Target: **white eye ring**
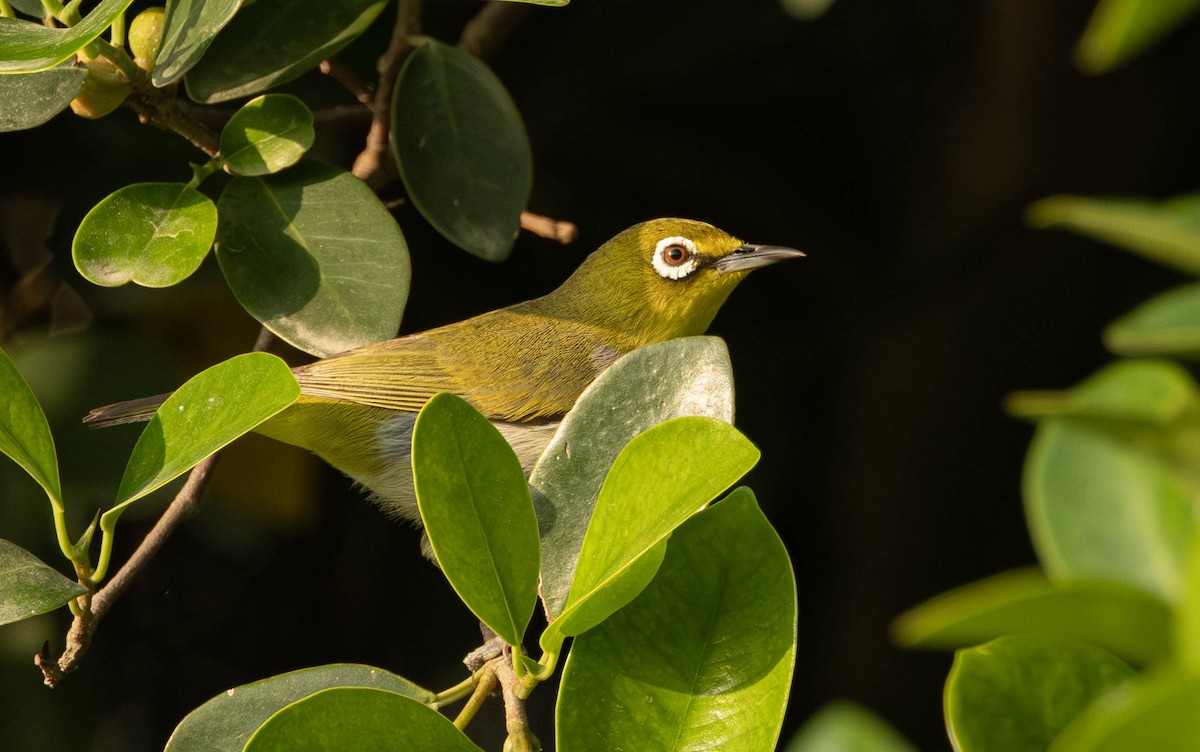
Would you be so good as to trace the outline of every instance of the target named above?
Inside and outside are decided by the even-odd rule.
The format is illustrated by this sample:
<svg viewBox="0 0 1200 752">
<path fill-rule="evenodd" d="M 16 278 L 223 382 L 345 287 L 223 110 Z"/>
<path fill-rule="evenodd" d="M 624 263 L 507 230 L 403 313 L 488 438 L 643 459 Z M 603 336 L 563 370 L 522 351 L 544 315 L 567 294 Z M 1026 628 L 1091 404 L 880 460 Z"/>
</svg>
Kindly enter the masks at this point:
<svg viewBox="0 0 1200 752">
<path fill-rule="evenodd" d="M 694 242 L 687 238 L 680 236 L 673 236 L 662 239 L 657 243 L 652 260 L 655 270 L 665 279 L 678 280 L 687 276 L 695 270 L 699 263 Z M 668 259 L 666 252 L 672 248 L 680 248 L 685 251 L 685 255 L 682 259 L 676 260 Z"/>
</svg>

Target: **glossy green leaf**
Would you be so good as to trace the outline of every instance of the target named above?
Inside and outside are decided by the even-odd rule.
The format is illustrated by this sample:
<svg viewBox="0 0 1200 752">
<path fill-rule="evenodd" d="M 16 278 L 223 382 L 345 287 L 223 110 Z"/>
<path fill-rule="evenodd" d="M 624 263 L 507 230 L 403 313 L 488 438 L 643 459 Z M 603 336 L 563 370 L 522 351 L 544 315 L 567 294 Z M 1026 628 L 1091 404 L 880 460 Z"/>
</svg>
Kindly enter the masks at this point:
<svg viewBox="0 0 1200 752">
<path fill-rule="evenodd" d="M 1187 195 L 1158 204 L 1143 200 L 1098 199 L 1074 196 L 1056 196 L 1039 201 L 1030 208 L 1028 216 L 1031 224 L 1037 227 L 1062 227 L 1119 247 L 1189 274 L 1200 275 L 1200 195 Z"/>
<path fill-rule="evenodd" d="M 10 542 L 0 539 L 0 625 L 11 623 L 51 611 L 64 605 L 74 598 L 87 592 L 83 587 L 42 562 L 29 552 Z"/>
<path fill-rule="evenodd" d="M 97 37 L 131 4 L 132 0 L 102 0 L 76 24 L 68 28 L 51 28 L 38 23 L 18 19 L 0 18 L 0 73 L 24 73 L 40 71 L 57 66 Z"/>
<path fill-rule="evenodd" d="M 1198 391 L 1195 383 L 1184 367 L 1174 362 L 1162 360 L 1133 360 L 1116 362 L 1105 367 L 1077 386 L 1067 391 L 1017 393 L 1007 400 L 1006 406 L 1012 414 L 1022 417 L 1069 417 L 1089 420 L 1091 425 L 1099 426 L 1105 422 L 1166 428 L 1186 414 L 1197 403 Z"/>
<path fill-rule="evenodd" d="M 386 6 L 385 0 L 345 0 L 331 3 L 324 0 L 273 0 L 269 2 L 255 2 L 240 9 L 186 76 L 185 81 L 188 96 L 197 102 L 214 103 L 255 94 L 300 76 L 340 50 L 361 34 Z"/>
<path fill-rule="evenodd" d="M 1099 0 L 1075 51 L 1076 64 L 1086 72 L 1096 74 L 1110 71 L 1140 54 L 1186 22 L 1200 10 L 1200 0 Z"/>
<path fill-rule="evenodd" d="M 177 726 L 168 741 L 164 752 L 232 752 L 242 750 L 250 736 L 275 713 L 290 704 L 323 690 L 336 687 L 367 687 L 404 695 L 420 703 L 432 703 L 435 694 L 399 676 L 374 667 L 352 664 L 333 664 L 290 672 L 222 692 L 188 714 Z"/>
<path fill-rule="evenodd" d="M 232 358 L 207 369 L 186 382 L 164 402 L 144 429 L 133 450 L 120 484 L 115 505 L 105 516 L 113 514 L 184 473 L 200 461 L 287 407 L 299 397 L 299 386 L 287 365 L 278 357 L 265 353 L 247 353 Z"/>
<path fill-rule="evenodd" d="M 880 717 L 856 703 L 840 700 L 826 704 L 801 727 L 784 748 L 784 752 L 916 752 L 916 748 Z"/>
<path fill-rule="evenodd" d="M 600 623 L 639 594 L 654 575 L 669 536 L 680 525 L 749 471 L 758 462 L 759 452 L 742 434 L 726 423 L 707 417 L 685 416 L 659 424 L 636 436 L 619 454 L 605 480 L 580 550 L 574 579 L 564 609 L 543 634 L 542 646 L 552 651 L 562 635 L 577 635 Z"/>
<path fill-rule="evenodd" d="M 1185 563 L 1183 594 L 1175 613 L 1174 633 L 1177 660 L 1184 670 L 1195 676 L 1200 676 L 1200 527 L 1196 527 L 1192 534 Z"/>
<path fill-rule="evenodd" d="M 1189 284 L 1171 290 L 1155 297 L 1120 318 L 1105 329 L 1104 340 L 1107 347 L 1115 353 L 1128 356 L 1158 355 L 1194 359 L 1200 358 L 1200 284 Z"/>
<path fill-rule="evenodd" d="M 1194 752 L 1200 735 L 1200 682 L 1198 678 L 1157 674 L 1137 679 L 1102 695 L 1070 724 L 1055 740 L 1048 752 Z"/>
<path fill-rule="evenodd" d="M 0 132 L 6 132 L 31 129 L 44 123 L 66 108 L 82 86 L 87 74 L 85 67 L 61 66 L 33 73 L 0 77 L 0 101 L 5 105 L 0 110 Z"/>
<path fill-rule="evenodd" d="M 635 600 L 597 627 L 575 639 L 565 668 L 557 705 L 557 749 L 561 752 L 624 749 L 717 749 L 727 751 L 773 749 L 780 730 L 793 670 L 797 615 L 795 582 L 787 552 L 748 489 L 743 488 L 682 524 L 673 535 L 655 578 Z"/>
<path fill-rule="evenodd" d="M 1159 598 L 1118 583 L 1072 581 L 1053 584 L 1037 569 L 1025 569 L 1008 572 L 947 592 L 903 614 L 893 625 L 893 638 L 903 646 L 932 649 L 954 649 L 976 645 L 1005 635 L 1020 634 L 1058 640 L 1080 640 L 1100 646 L 1136 665 L 1145 665 L 1171 655 L 1171 609 Z"/>
<path fill-rule="evenodd" d="M 565 605 L 582 542 L 604 479 L 620 451 L 638 434 L 656 424 L 684 415 L 702 415 L 733 423 L 733 381 L 728 352 L 723 341 L 715 337 L 688 337 L 640 348 L 620 358 L 582 393 L 541 456 L 529 480 L 538 516 L 541 540 L 541 593 L 548 616 L 557 617 Z M 672 379 L 660 379 L 662 372 L 674 375 Z"/>
<path fill-rule="evenodd" d="M 393 101 L 391 146 L 409 195 L 417 209 L 442 235 L 468 252 L 492 262 L 506 258 L 519 232 L 520 213 L 525 209 L 532 187 L 532 158 L 529 142 L 519 112 L 500 81 L 483 62 L 455 47 L 428 39 L 409 55 L 397 79 Z"/>
<path fill-rule="evenodd" d="M 278 176 L 233 179 L 220 197 L 216 254 L 230 287 L 247 311 L 285 341 L 316 356 L 323 356 L 394 336 L 408 295 L 410 272 L 407 245 L 395 220 L 367 186 L 347 172 L 331 166 L 305 162 Z"/>
<path fill-rule="evenodd" d="M 1002 638 L 977 647 L 958 651 L 946 685 L 945 696 L 946 724 L 954 750 L 962 752 L 1044 752 L 1057 734 L 1100 694 L 1134 675 L 1132 669 L 1108 652 L 1082 642 L 1061 642 L 1021 636 Z"/>
<path fill-rule="evenodd" d="M 151 75 L 152 83 L 157 87 L 163 87 L 176 81 L 189 71 L 202 57 L 217 34 L 233 17 L 241 5 L 241 0 L 167 0 L 161 45 Z"/>
<path fill-rule="evenodd" d="M 10 0 L 10 4 L 16 12 L 21 13 L 36 19 L 41 19 L 44 14 L 44 8 L 40 0 Z"/>
<path fill-rule="evenodd" d="M 312 114 L 302 101 L 290 95 L 280 94 L 266 94 L 251 100 L 235 113 L 222 130 L 220 138 L 220 153 L 225 161 L 225 169 L 235 175 L 253 176 L 275 173 L 296 163 L 311 146 L 315 136 Z"/>
<path fill-rule="evenodd" d="M 510 645 L 519 645 L 537 602 L 539 552 L 537 522 L 520 460 L 495 426 L 464 400 L 446 392 L 434 396 L 421 410 L 414 424 L 411 453 L 414 483 L 420 513 L 436 559 L 453 588 L 476 617 Z"/>
<path fill-rule="evenodd" d="M 480 752 L 478 748 L 444 716 L 429 707 L 406 696 L 380 689 L 360 687 L 340 687 L 323 690 L 291 704 L 274 714 L 253 735 L 244 748 L 245 752 L 327 752 L 331 750 L 370 750 L 374 752 L 410 752 L 417 750 Z"/>
<path fill-rule="evenodd" d="M 0 393 L 5 397 L 0 402 L 0 451 L 14 461 L 32 477 L 45 491 L 55 509 L 63 512 L 62 497 L 57 457 L 52 436 L 45 416 L 37 399 L 7 353 L 0 349 Z"/>
<path fill-rule="evenodd" d="M 176 284 L 195 272 L 212 247 L 217 227 L 217 208 L 208 197 L 182 183 L 138 183 L 121 188 L 101 201 L 84 217 L 74 237 L 72 253 L 76 268 L 82 276 L 97 285 L 113 287 L 132 282 L 147 287 L 164 287 Z"/>
</svg>

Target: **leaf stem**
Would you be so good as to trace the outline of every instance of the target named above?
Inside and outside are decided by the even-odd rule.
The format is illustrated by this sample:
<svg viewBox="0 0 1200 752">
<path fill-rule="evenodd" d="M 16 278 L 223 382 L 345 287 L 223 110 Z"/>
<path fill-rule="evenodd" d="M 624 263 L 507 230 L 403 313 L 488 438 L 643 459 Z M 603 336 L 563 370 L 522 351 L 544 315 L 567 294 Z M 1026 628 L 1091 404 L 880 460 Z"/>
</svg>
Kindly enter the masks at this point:
<svg viewBox="0 0 1200 752">
<path fill-rule="evenodd" d="M 469 724 L 488 697 L 494 690 L 498 682 L 497 675 L 490 664 L 477 672 L 478 679 L 473 675 L 471 679 L 473 690 L 467 702 L 452 723 L 461 731 L 465 729 Z"/>
<path fill-rule="evenodd" d="M 439 709 L 455 702 L 472 693 L 478 684 L 482 676 L 482 670 L 474 673 L 465 680 L 454 686 L 437 693 L 430 704 L 434 709 Z"/>
<path fill-rule="evenodd" d="M 517 676 L 510 661 L 501 657 L 494 662 L 494 670 L 500 683 L 505 709 L 505 720 L 511 746 L 506 742 L 506 749 L 511 749 L 515 752 L 533 752 L 536 746 L 528 726 L 528 721 L 524 705 L 523 686 L 522 682 Z"/>
<path fill-rule="evenodd" d="M 62 5 L 56 0 L 41 0 L 41 4 L 44 10 L 48 15 L 57 20 L 61 20 L 61 16 L 64 9 Z"/>
<path fill-rule="evenodd" d="M 190 188 L 197 189 L 206 178 L 219 171 L 223 168 L 225 161 L 222 157 L 214 157 L 202 165 L 192 164 L 193 176 L 186 185 Z"/>
<path fill-rule="evenodd" d="M 126 16 L 125 12 L 121 12 L 114 20 L 110 28 L 110 41 L 113 46 L 120 48 L 125 45 L 126 31 Z"/>
</svg>

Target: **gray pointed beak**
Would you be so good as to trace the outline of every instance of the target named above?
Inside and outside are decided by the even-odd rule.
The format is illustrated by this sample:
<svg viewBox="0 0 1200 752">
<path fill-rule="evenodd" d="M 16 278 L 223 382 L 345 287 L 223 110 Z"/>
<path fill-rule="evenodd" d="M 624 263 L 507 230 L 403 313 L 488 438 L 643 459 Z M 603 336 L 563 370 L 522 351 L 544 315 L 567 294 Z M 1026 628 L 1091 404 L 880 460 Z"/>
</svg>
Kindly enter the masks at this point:
<svg viewBox="0 0 1200 752">
<path fill-rule="evenodd" d="M 739 271 L 746 271 L 773 264 L 789 258 L 804 257 L 806 254 L 798 250 L 782 246 L 746 244 L 735 249 L 727 255 L 712 262 L 712 266 L 719 272 L 724 273 Z"/>
</svg>

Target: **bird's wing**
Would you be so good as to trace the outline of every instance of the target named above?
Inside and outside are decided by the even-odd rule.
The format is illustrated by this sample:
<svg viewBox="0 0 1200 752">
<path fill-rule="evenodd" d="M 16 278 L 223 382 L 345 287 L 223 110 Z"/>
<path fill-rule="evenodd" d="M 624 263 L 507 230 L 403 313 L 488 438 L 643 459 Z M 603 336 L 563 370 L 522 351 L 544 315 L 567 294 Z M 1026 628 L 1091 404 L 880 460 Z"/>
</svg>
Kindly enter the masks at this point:
<svg viewBox="0 0 1200 752">
<path fill-rule="evenodd" d="M 440 361 L 436 342 L 420 335 L 412 335 L 362 347 L 293 369 L 303 394 L 310 397 L 403 411 L 417 411 L 434 395 L 443 391 L 462 393 L 461 383 Z"/>
</svg>

